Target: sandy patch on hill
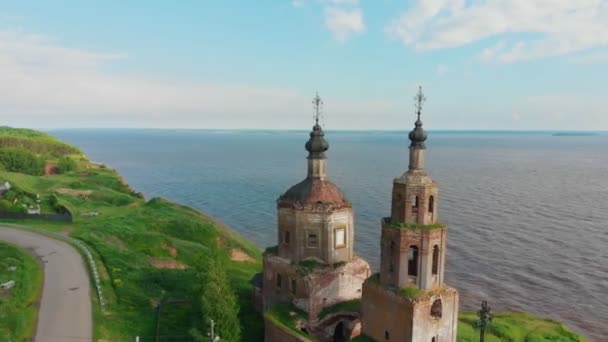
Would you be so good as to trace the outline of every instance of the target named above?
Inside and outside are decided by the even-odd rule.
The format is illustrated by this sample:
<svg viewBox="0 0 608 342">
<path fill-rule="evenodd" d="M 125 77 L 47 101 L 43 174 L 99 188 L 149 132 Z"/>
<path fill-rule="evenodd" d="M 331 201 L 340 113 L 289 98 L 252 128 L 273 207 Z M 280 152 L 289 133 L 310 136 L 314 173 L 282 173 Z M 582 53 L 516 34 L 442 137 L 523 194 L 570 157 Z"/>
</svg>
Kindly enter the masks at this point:
<svg viewBox="0 0 608 342">
<path fill-rule="evenodd" d="M 234 248 L 230 250 L 230 256 L 231 260 L 235 261 L 244 262 L 252 262 L 255 260 L 254 259 L 239 249 Z"/>
<path fill-rule="evenodd" d="M 185 269 L 187 266 L 177 261 L 169 259 L 155 258 L 148 258 L 148 262 L 154 267 L 158 269 Z"/>
<path fill-rule="evenodd" d="M 161 248 L 167 250 L 173 257 L 177 257 L 178 255 L 178 250 L 174 247 L 166 243 L 163 243 L 161 246 Z"/>
<path fill-rule="evenodd" d="M 56 193 L 65 195 L 83 197 L 87 197 L 92 194 L 92 190 L 80 190 L 74 189 L 60 188 L 55 190 Z"/>
<path fill-rule="evenodd" d="M 74 231 L 74 228 L 72 227 L 68 227 L 64 228 L 64 229 L 60 231 L 60 235 L 61 234 L 68 236 Z"/>
<path fill-rule="evenodd" d="M 109 236 L 104 238 L 104 240 L 111 245 L 117 247 L 122 250 L 127 250 L 128 248 L 128 246 L 121 240 L 114 236 Z"/>
</svg>

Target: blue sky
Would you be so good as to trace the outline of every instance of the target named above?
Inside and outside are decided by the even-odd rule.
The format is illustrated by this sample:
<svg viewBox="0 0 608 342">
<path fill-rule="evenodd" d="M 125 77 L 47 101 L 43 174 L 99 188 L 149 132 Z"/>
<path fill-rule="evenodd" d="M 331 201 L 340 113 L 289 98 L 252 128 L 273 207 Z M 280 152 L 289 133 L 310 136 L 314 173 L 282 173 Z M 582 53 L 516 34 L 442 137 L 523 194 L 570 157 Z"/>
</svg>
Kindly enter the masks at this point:
<svg viewBox="0 0 608 342">
<path fill-rule="evenodd" d="M 286 129 L 306 129 L 312 124 L 312 98 L 317 90 L 325 101 L 323 122 L 328 129 L 410 129 L 414 120 L 413 96 L 420 83 L 427 97 L 424 125 L 431 129 L 545 129 L 608 130 L 608 0 L 520 0 L 498 1 L 432 0 L 400 1 L 396 0 L 176 1 L 106 1 L 2 1 L 0 12 L 0 117 L 5 124 L 38 128 L 83 127 L 271 128 Z"/>
</svg>

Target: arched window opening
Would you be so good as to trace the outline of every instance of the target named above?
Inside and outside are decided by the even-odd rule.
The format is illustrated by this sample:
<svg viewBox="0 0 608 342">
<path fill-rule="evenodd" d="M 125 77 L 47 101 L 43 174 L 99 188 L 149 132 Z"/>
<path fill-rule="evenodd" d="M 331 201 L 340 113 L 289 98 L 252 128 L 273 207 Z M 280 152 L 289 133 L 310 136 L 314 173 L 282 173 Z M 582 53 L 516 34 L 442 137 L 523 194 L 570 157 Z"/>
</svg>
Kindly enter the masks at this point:
<svg viewBox="0 0 608 342">
<path fill-rule="evenodd" d="M 430 311 L 431 318 L 436 319 L 440 319 L 442 316 L 442 304 L 441 299 L 438 299 L 434 301 L 431 307 L 431 313 Z"/>
<path fill-rule="evenodd" d="M 295 279 L 292 279 L 291 282 L 291 288 L 292 294 L 294 294 L 295 296 L 297 289 L 297 283 Z"/>
<path fill-rule="evenodd" d="M 347 339 L 345 331 L 345 326 L 343 322 L 340 322 L 335 328 L 334 332 L 333 341 L 336 342 L 344 342 L 350 340 L 348 339 Z"/>
<path fill-rule="evenodd" d="M 389 332 L 387 331 L 385 331 L 385 340 L 389 340 L 390 339 Z"/>
<path fill-rule="evenodd" d="M 281 274 L 277 274 L 276 279 L 276 286 L 279 290 L 282 286 L 282 276 Z"/>
<path fill-rule="evenodd" d="M 433 213 L 434 211 L 434 205 L 435 207 L 434 200 L 434 196 L 430 196 L 429 199 L 428 205 L 428 209 L 429 213 Z"/>
<path fill-rule="evenodd" d="M 413 212 L 417 212 L 419 207 L 419 197 L 417 196 L 413 196 L 411 201 L 412 209 Z"/>
<path fill-rule="evenodd" d="M 433 247 L 432 262 L 432 273 L 433 275 L 437 275 L 438 274 L 439 258 L 439 247 L 440 246 L 436 245 Z"/>
<path fill-rule="evenodd" d="M 431 342 L 436 342 L 436 338 L 434 337 L 433 336 Z"/>
<path fill-rule="evenodd" d="M 418 276 L 418 262 L 419 254 L 418 247 L 416 246 L 410 246 L 408 252 L 408 275 L 413 276 Z"/>
</svg>

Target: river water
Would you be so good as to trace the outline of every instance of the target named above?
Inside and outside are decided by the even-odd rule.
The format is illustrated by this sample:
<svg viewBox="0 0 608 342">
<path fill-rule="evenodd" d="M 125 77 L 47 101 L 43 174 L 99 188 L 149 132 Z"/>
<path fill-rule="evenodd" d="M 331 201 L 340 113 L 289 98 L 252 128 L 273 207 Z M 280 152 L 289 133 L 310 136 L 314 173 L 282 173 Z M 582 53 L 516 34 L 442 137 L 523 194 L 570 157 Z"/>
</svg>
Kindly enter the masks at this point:
<svg viewBox="0 0 608 342">
<path fill-rule="evenodd" d="M 554 136 L 546 132 L 516 133 L 494 132 L 430 132 L 427 147 L 426 169 L 430 176 L 441 184 L 437 200 L 440 220 L 449 226 L 446 274 L 446 282 L 460 291 L 462 308 L 476 309 L 482 299 L 487 299 L 494 310 L 526 311 L 565 322 L 570 327 L 594 341 L 607 341 L 608 329 L 608 133 L 589 136 Z M 276 197 L 306 176 L 306 132 L 170 130 L 52 130 L 58 138 L 81 147 L 92 160 L 104 163 L 118 170 L 133 187 L 147 196 L 161 196 L 199 209 L 219 219 L 261 247 L 276 244 Z M 389 215 L 392 179 L 405 171 L 408 163 L 407 137 L 405 132 L 330 132 L 326 133 L 330 146 L 328 153 L 328 172 L 330 179 L 340 187 L 353 204 L 356 215 L 356 251 L 378 270 L 379 254 L 380 218 Z"/>
</svg>

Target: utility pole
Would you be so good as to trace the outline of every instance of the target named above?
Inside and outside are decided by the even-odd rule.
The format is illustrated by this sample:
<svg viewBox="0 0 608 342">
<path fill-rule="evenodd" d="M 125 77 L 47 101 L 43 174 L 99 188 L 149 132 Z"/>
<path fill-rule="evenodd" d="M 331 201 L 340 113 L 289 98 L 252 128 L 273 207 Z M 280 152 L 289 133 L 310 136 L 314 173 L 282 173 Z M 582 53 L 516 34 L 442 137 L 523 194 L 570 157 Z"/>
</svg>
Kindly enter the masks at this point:
<svg viewBox="0 0 608 342">
<path fill-rule="evenodd" d="M 493 315 L 489 306 L 486 300 L 483 300 L 481 304 L 482 309 L 478 311 L 478 315 L 480 319 L 476 322 L 475 326 L 480 329 L 480 342 L 485 342 L 485 333 L 487 327 L 493 319 Z"/>
<path fill-rule="evenodd" d="M 210 319 L 210 323 L 211 329 L 210 333 L 208 333 L 209 338 L 210 336 L 210 341 L 212 342 L 216 342 L 220 340 L 220 338 L 217 334 L 216 336 L 214 329 L 215 323 L 213 319 Z"/>
</svg>

